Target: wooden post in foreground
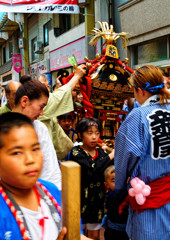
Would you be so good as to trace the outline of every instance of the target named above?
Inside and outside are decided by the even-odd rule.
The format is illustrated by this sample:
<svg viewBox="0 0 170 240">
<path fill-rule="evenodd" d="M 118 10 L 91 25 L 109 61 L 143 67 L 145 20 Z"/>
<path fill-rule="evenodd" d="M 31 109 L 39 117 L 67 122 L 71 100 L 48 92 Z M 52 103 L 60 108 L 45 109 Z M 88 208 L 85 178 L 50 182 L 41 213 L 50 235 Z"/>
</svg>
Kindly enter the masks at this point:
<svg viewBox="0 0 170 240">
<path fill-rule="evenodd" d="M 80 188 L 80 169 L 81 169 L 80 165 L 73 161 L 64 161 L 66 162 L 61 162 L 62 183 L 62 226 L 66 226 L 67 228 L 67 234 L 65 238 L 65 240 L 80 240 Z"/>
</svg>

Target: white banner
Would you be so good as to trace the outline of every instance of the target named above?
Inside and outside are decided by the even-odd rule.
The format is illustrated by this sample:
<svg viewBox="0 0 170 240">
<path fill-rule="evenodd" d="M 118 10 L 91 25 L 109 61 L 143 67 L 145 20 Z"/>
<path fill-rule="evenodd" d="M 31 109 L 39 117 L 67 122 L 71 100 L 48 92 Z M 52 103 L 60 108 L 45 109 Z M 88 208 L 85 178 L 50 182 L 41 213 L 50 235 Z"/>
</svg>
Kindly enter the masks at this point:
<svg viewBox="0 0 170 240">
<path fill-rule="evenodd" d="M 74 14 L 79 13 L 79 7 L 77 4 L 77 0 L 11 0 L 0 0 L 0 12 L 10 12 L 35 13 L 63 13 Z"/>
</svg>

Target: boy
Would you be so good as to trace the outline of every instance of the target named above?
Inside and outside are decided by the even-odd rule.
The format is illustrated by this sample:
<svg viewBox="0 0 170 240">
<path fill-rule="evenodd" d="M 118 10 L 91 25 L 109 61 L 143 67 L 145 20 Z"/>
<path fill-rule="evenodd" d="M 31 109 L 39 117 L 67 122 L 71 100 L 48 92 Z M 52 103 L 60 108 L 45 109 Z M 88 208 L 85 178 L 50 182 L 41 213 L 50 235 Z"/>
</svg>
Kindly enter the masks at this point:
<svg viewBox="0 0 170 240">
<path fill-rule="evenodd" d="M 105 203 L 107 213 L 104 217 L 102 221 L 102 225 L 105 229 L 105 234 L 104 232 L 105 240 L 114 240 L 112 239 L 119 240 L 127 240 L 129 239 L 127 234 L 125 230 L 127 221 L 128 211 L 127 207 L 125 208 L 123 213 L 119 215 L 119 206 L 123 201 L 125 198 L 127 194 L 115 190 L 115 168 L 112 164 L 112 166 L 107 167 L 104 173 L 105 181 L 104 183 L 106 188 Z"/>
<path fill-rule="evenodd" d="M 89 237 L 96 240 L 100 240 L 100 233 L 102 218 L 104 214 L 104 196 L 105 192 L 104 179 L 104 171 L 108 166 L 113 165 L 114 151 L 112 151 L 109 155 L 101 148 L 97 146 L 102 128 L 102 125 L 99 119 L 89 117 L 81 119 L 77 126 L 77 131 L 79 139 L 82 141 L 82 145 L 75 146 L 71 151 L 70 156 L 70 160 L 77 162 L 81 167 L 81 215 L 84 229 L 87 233 Z"/>
<path fill-rule="evenodd" d="M 66 233 L 66 228 L 61 229 L 61 224 L 60 219 L 61 211 L 60 207 L 61 203 L 61 197 L 60 192 L 54 184 L 41 180 L 37 180 L 41 172 L 43 157 L 37 135 L 30 119 L 23 115 L 18 113 L 10 112 L 0 115 L 0 213 L 0 239 L 16 239 L 18 240 L 23 239 L 30 240 L 28 239 L 41 240 L 39 239 L 48 240 L 63 240 Z"/>
<path fill-rule="evenodd" d="M 71 139 L 73 143 L 76 142 L 77 138 L 77 134 L 75 130 L 74 130 L 72 126 L 73 122 L 73 118 L 72 118 L 71 114 L 67 113 L 68 114 L 64 114 L 57 117 L 58 121 L 58 122 L 63 129 L 67 136 Z"/>
</svg>

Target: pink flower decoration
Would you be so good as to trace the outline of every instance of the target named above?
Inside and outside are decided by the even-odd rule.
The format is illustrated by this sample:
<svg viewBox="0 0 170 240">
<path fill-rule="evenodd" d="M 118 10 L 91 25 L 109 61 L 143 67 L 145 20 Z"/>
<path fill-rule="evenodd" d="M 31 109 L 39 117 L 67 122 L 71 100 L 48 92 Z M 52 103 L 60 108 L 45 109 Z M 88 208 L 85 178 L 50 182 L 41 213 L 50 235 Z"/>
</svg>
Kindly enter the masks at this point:
<svg viewBox="0 0 170 240">
<path fill-rule="evenodd" d="M 145 203 L 146 199 L 146 197 L 150 195 L 151 190 L 150 186 L 145 184 L 143 181 L 136 177 L 132 179 L 130 183 L 131 183 L 132 188 L 130 188 L 128 192 L 131 197 L 135 197 L 136 201 L 139 205 L 143 205 Z"/>
</svg>

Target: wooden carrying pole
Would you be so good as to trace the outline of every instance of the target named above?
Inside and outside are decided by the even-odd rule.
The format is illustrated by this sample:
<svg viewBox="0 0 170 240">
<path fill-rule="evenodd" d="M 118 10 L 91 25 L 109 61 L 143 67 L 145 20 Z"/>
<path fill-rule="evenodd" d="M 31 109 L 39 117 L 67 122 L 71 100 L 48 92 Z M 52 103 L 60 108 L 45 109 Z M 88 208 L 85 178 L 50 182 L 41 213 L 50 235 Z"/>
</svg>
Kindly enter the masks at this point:
<svg viewBox="0 0 170 240">
<path fill-rule="evenodd" d="M 63 240 L 80 240 L 80 188 L 80 165 L 75 162 L 71 161 L 64 161 L 66 162 L 61 162 L 62 184 L 62 226 L 66 226 L 67 230 L 67 232 L 66 236 Z"/>
</svg>

